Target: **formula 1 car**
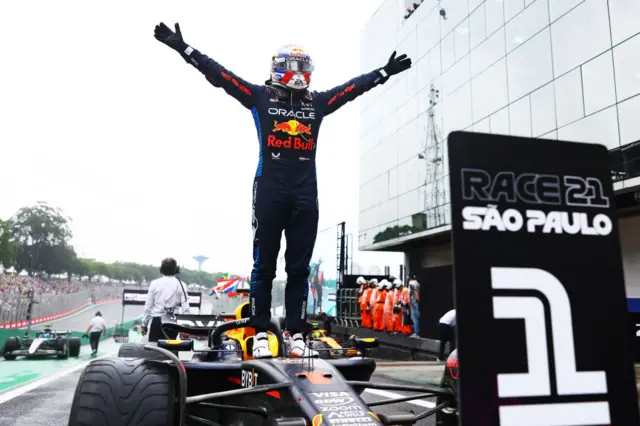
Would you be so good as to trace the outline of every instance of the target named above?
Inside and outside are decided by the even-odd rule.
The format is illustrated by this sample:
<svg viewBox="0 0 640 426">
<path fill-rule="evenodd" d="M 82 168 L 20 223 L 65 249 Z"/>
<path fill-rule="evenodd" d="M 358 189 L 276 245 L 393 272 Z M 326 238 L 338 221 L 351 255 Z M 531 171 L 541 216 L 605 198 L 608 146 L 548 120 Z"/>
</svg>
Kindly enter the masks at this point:
<svg viewBox="0 0 640 426">
<path fill-rule="evenodd" d="M 119 358 L 94 360 L 84 370 L 77 385 L 70 414 L 69 426 L 92 424 L 107 426 L 129 424 L 144 424 L 149 426 L 234 425 L 318 426 L 323 425 L 410 425 L 455 404 L 455 393 L 450 389 L 431 386 L 410 386 L 369 382 L 376 367 L 375 360 L 364 357 L 330 359 L 306 358 L 285 358 L 285 342 L 281 326 L 282 318 L 273 317 L 269 329 L 271 342 L 275 343 L 274 358 L 254 360 L 252 356 L 253 329 L 248 327 L 249 319 L 243 318 L 211 327 L 196 327 L 167 323 L 161 325 L 165 334 L 183 333 L 208 337 L 206 348 L 196 349 L 193 340 L 161 340 L 156 344 L 129 344 Z M 408 413 L 395 415 L 375 412 L 376 406 L 435 396 L 440 399 L 435 407 L 419 414 Z M 414 392 L 418 395 L 365 403 L 360 394 L 367 388 Z M 373 345 L 370 341 L 355 338 L 353 344 L 362 354 Z M 179 359 L 185 351 L 192 354 L 187 362 Z M 446 426 L 456 423 L 441 423 Z"/>
<path fill-rule="evenodd" d="M 351 336 L 349 340 L 350 347 L 344 345 L 334 338 L 329 336 L 326 330 L 317 328 L 317 324 L 314 324 L 314 329 L 311 334 L 311 338 L 310 347 L 319 352 L 321 358 L 330 358 L 362 355 L 353 344 L 355 336 Z M 369 339 L 371 342 L 375 339 Z"/>
<path fill-rule="evenodd" d="M 3 355 L 6 360 L 15 360 L 18 356 L 31 357 L 57 356 L 60 359 L 65 359 L 70 356 L 75 357 L 79 356 L 81 345 L 81 338 L 71 337 L 71 331 L 53 331 L 47 327 L 45 330 L 36 332 L 35 338 L 30 338 L 27 333 L 24 338 L 14 337 L 10 337 L 5 341 Z"/>
</svg>

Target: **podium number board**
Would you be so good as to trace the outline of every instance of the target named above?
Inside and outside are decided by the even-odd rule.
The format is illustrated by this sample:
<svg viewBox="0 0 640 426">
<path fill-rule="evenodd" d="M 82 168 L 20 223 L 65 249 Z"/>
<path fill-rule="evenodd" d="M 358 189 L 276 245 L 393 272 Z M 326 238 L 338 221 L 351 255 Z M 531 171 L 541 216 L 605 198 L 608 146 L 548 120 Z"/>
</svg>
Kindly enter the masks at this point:
<svg viewBox="0 0 640 426">
<path fill-rule="evenodd" d="M 613 190 L 608 168 L 607 149 L 600 145 L 459 132 L 449 135 L 449 151 L 455 292 L 460 380 L 461 426 L 529 426 L 640 425 L 634 369 L 629 348 L 624 281 Z"/>
</svg>

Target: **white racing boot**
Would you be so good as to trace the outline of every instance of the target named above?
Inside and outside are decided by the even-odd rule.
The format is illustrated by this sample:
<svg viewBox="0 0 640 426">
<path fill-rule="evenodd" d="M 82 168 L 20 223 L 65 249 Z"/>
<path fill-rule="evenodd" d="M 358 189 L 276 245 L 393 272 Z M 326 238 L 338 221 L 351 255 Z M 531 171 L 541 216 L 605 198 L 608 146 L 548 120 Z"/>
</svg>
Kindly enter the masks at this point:
<svg viewBox="0 0 640 426">
<path fill-rule="evenodd" d="M 255 359 L 265 358 L 269 358 L 273 357 L 273 353 L 271 351 L 269 347 L 269 343 L 268 334 L 265 332 L 261 332 L 254 335 L 253 342 L 254 342 L 252 352 Z"/>
<path fill-rule="evenodd" d="M 306 345 L 303 335 L 301 333 L 297 333 L 293 335 L 293 343 L 290 350 L 289 357 L 319 357 L 319 352 L 315 350 L 311 349 Z"/>
</svg>

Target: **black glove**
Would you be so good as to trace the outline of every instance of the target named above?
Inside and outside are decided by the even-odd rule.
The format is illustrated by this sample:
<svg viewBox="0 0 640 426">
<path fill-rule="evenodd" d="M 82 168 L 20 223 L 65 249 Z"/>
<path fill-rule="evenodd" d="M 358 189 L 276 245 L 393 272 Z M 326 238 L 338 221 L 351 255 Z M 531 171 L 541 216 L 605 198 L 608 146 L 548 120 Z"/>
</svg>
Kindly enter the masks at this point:
<svg viewBox="0 0 640 426">
<path fill-rule="evenodd" d="M 171 30 L 168 26 L 161 22 L 160 24 L 156 25 L 154 33 L 155 38 L 159 41 L 180 53 L 182 55 L 184 55 L 184 51 L 188 46 L 183 40 L 179 24 L 177 22 L 175 25 L 175 32 Z"/>
<path fill-rule="evenodd" d="M 88 334 L 86 333 L 82 335 L 82 338 L 89 338 Z"/>
<path fill-rule="evenodd" d="M 405 54 L 400 55 L 396 59 L 396 51 L 394 51 L 390 57 L 388 63 L 382 68 L 387 75 L 385 79 L 393 75 L 398 74 L 410 68 L 411 66 L 411 59 Z"/>
</svg>

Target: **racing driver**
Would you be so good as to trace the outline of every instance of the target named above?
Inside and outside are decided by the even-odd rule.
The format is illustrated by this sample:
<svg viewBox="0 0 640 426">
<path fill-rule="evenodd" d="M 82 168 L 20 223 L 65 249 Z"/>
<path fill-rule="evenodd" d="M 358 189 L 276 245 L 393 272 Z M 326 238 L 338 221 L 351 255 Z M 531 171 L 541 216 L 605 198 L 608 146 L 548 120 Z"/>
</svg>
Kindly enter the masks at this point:
<svg viewBox="0 0 640 426">
<path fill-rule="evenodd" d="M 282 233 L 284 230 L 286 241 L 285 263 L 288 277 L 285 296 L 286 326 L 294 340 L 289 356 L 317 356 L 317 352 L 311 351 L 306 347 L 304 338 L 311 330 L 306 318 L 309 266 L 316 239 L 318 220 L 318 207 L 315 159 L 319 128 L 323 118 L 372 88 L 385 82 L 392 76 L 410 68 L 411 60 L 405 55 L 396 56 L 395 51 L 385 66 L 355 78 L 342 85 L 323 92 L 308 91 L 313 67 L 310 56 L 299 46 L 285 45 L 272 56 L 270 79 L 262 86 L 247 82 L 186 43 L 183 39 L 179 25 L 175 23 L 175 32 L 163 23 L 155 26 L 155 38 L 179 53 L 185 61 L 198 69 L 212 85 L 219 87 L 252 112 L 259 143 L 259 159 L 253 187 L 253 266 L 250 291 L 251 325 L 256 331 L 253 347 L 253 357 L 258 358 L 272 357 L 266 332 L 269 328 L 272 285 L 275 274 Z"/>
</svg>

